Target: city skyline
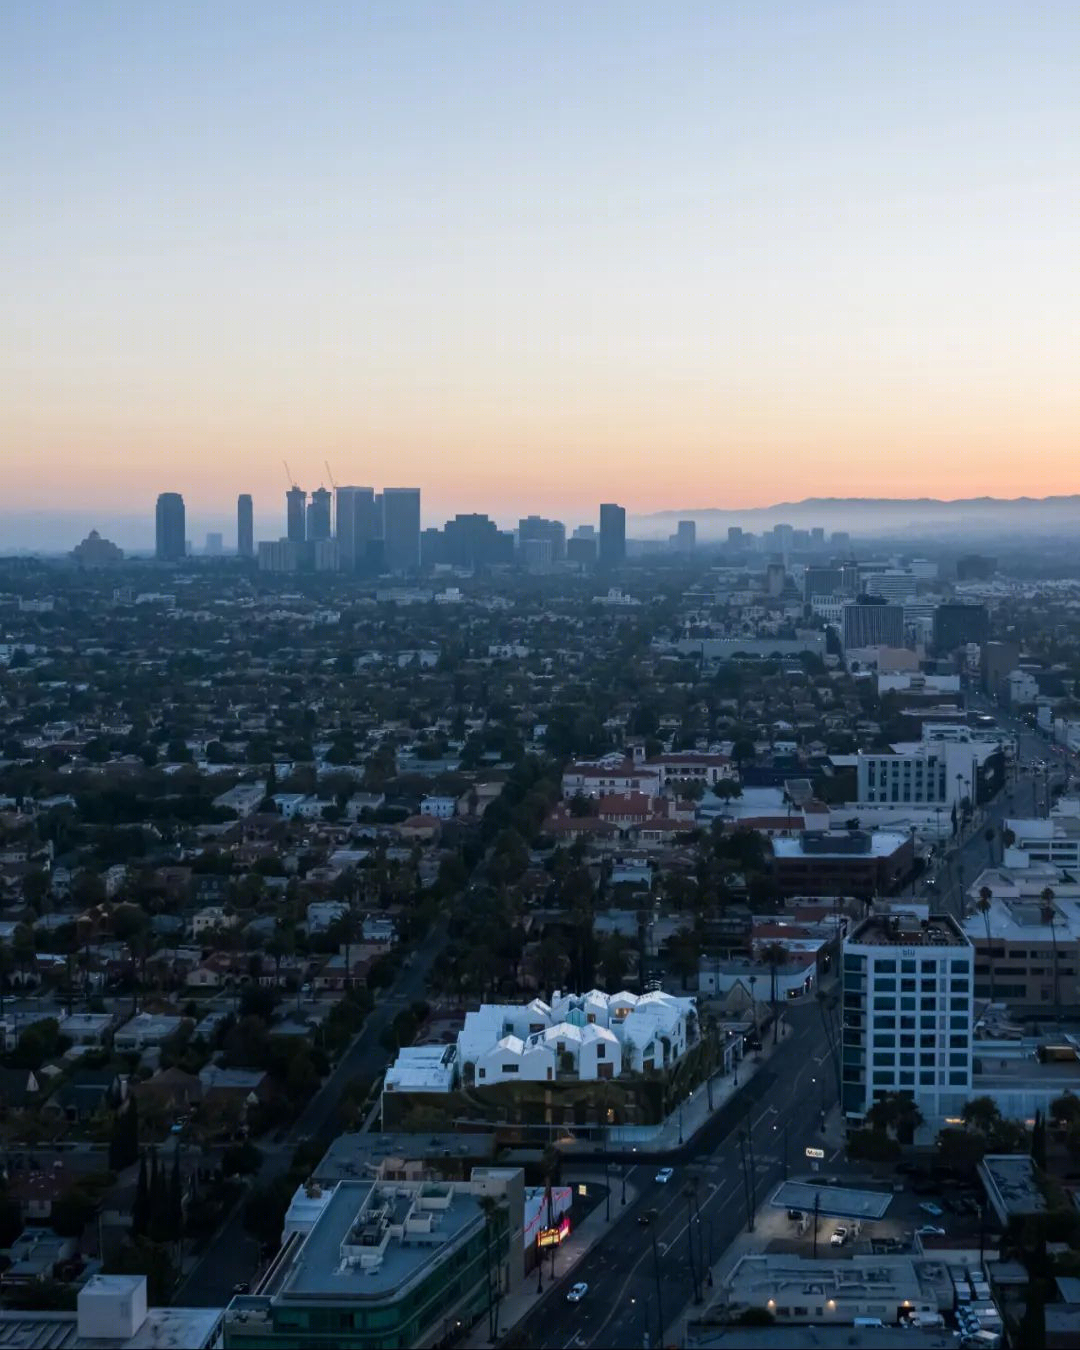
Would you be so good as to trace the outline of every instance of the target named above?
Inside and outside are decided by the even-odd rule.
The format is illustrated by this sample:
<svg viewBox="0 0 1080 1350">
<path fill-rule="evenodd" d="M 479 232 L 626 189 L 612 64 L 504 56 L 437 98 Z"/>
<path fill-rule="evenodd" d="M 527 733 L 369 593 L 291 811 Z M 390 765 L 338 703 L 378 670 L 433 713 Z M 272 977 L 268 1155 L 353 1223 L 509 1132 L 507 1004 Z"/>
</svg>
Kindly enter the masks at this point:
<svg viewBox="0 0 1080 1350">
<path fill-rule="evenodd" d="M 1080 114 L 1072 87 L 1080 49 L 1080 11 L 1068 4 L 759 8 L 741 12 L 697 5 L 501 11 L 480 5 L 294 9 L 290 6 L 13 6 L 2 97 L 18 200 L 3 226 L 12 279 L 0 438 L 9 510 L 36 511 L 63 501 L 141 511 L 180 466 L 188 511 L 203 514 L 239 490 L 277 498 L 285 457 L 311 491 L 326 458 L 340 481 L 421 482 L 433 517 L 481 506 L 502 520 L 526 510 L 574 520 L 614 494 L 630 512 L 717 504 L 737 509 L 830 492 L 856 496 L 1044 495 L 1071 491 L 1080 413 L 1075 371 L 1080 287 L 1072 225 L 1080 198 Z"/>
</svg>

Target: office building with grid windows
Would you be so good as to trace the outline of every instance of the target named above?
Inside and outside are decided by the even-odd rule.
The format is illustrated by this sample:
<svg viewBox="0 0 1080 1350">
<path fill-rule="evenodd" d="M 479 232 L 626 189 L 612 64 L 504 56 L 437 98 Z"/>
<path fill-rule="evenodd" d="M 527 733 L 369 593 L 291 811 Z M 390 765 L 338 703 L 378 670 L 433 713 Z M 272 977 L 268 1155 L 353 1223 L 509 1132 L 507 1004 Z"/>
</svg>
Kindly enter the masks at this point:
<svg viewBox="0 0 1080 1350">
<path fill-rule="evenodd" d="M 927 1126 L 936 1130 L 946 1118 L 959 1117 L 972 1090 L 972 1012 L 974 947 L 952 918 L 936 916 L 925 919 L 896 912 L 867 917 L 843 943 L 842 1104 L 845 1115 L 855 1121 L 863 1119 L 875 1100 L 894 1093 L 912 1096 Z"/>
</svg>

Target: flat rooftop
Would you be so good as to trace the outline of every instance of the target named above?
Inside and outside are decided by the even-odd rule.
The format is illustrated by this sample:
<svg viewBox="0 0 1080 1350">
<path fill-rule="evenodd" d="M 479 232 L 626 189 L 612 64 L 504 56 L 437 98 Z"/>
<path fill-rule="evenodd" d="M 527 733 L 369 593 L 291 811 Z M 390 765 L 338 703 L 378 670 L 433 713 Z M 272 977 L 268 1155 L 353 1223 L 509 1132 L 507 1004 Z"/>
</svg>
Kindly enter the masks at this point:
<svg viewBox="0 0 1080 1350">
<path fill-rule="evenodd" d="M 123 1341 L 80 1336 L 75 1312 L 37 1312 L 17 1310 L 0 1310 L 0 1346 L 5 1350 L 200 1350 L 217 1342 L 222 1313 L 220 1308 L 151 1307 L 148 1311 L 146 1319 L 134 1336 Z"/>
<path fill-rule="evenodd" d="M 848 939 L 849 944 L 868 946 L 943 947 L 970 948 L 970 943 L 950 919 L 938 916 L 918 920 L 901 914 L 872 915 L 857 925 Z"/>
<path fill-rule="evenodd" d="M 426 1183 L 417 1188 L 398 1184 L 344 1181 L 338 1185 L 330 1201 L 303 1242 L 282 1281 L 281 1291 L 274 1302 L 310 1297 L 358 1300 L 384 1298 L 445 1257 L 457 1240 L 483 1224 L 483 1211 L 476 1196 L 456 1190 L 452 1183 Z M 430 1215 L 431 1231 L 410 1231 L 408 1247 L 392 1230 Z M 374 1263 L 365 1267 L 360 1261 L 370 1255 Z M 423 1209 L 425 1199 L 439 1207 Z"/>
<path fill-rule="evenodd" d="M 772 1298 L 780 1307 L 806 1303 L 806 1296 L 813 1295 L 838 1302 L 875 1298 L 896 1306 L 936 1300 L 933 1289 L 920 1280 L 915 1261 L 911 1257 L 857 1256 L 832 1264 L 825 1258 L 813 1259 L 796 1256 L 765 1254 L 743 1256 L 724 1282 L 731 1303 L 762 1307 Z"/>
<path fill-rule="evenodd" d="M 983 1156 L 978 1169 L 991 1200 L 1000 1216 L 1024 1215 L 1045 1211 L 1047 1207 L 1046 1199 L 1039 1184 L 1033 1160 L 1026 1154 L 988 1155 Z"/>
<path fill-rule="evenodd" d="M 819 1215 L 866 1220 L 876 1220 L 884 1216 L 893 1198 L 892 1192 L 877 1192 L 837 1186 L 817 1185 L 811 1182 L 785 1181 L 777 1190 L 769 1203 L 774 1207 L 799 1209 L 812 1215 L 816 1198 Z"/>
<path fill-rule="evenodd" d="M 331 1144 L 313 1172 L 313 1179 L 326 1187 L 339 1181 L 363 1179 L 372 1175 L 383 1161 L 389 1158 L 428 1162 L 436 1171 L 440 1162 L 460 1166 L 463 1161 L 491 1162 L 495 1155 L 495 1135 L 488 1133 L 430 1133 L 395 1132 L 391 1133 L 355 1133 L 339 1135 Z"/>
</svg>

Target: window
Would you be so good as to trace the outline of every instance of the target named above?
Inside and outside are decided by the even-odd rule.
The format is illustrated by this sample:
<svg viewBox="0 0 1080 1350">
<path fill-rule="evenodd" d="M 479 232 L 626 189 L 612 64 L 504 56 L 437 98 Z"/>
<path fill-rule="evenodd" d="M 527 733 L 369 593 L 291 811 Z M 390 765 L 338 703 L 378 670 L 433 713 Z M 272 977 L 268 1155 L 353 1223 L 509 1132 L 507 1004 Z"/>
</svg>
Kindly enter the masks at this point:
<svg viewBox="0 0 1080 1350">
<path fill-rule="evenodd" d="M 969 980 L 965 978 L 961 979 L 954 978 L 951 982 L 951 991 L 954 993 L 969 993 Z"/>
<path fill-rule="evenodd" d="M 878 973 L 895 973 L 896 969 L 896 961 L 893 959 L 877 959 L 875 962 L 875 971 Z"/>
<path fill-rule="evenodd" d="M 922 974 L 935 974 L 937 970 L 937 962 L 932 959 L 924 959 L 921 964 Z"/>
<path fill-rule="evenodd" d="M 967 1056 L 963 1053 L 950 1053 L 949 1058 L 949 1064 L 953 1067 L 964 1067 L 967 1063 Z"/>
<path fill-rule="evenodd" d="M 901 962 L 901 972 L 904 974 L 913 974 L 916 969 L 916 962 L 912 959 L 906 959 Z"/>
<path fill-rule="evenodd" d="M 901 996 L 900 1006 L 902 1010 L 914 1011 L 917 1002 L 913 996 Z"/>
<path fill-rule="evenodd" d="M 519 1072 L 519 1065 L 515 1063 L 505 1063 L 500 1067 L 503 1073 L 513 1074 Z"/>
<path fill-rule="evenodd" d="M 895 978 L 882 978 L 879 977 L 875 979 L 874 987 L 875 992 L 881 991 L 884 992 L 895 992 L 896 986 L 896 982 Z"/>
<path fill-rule="evenodd" d="M 914 1086 L 914 1071 L 901 1071 L 899 1078 L 900 1086 Z"/>
<path fill-rule="evenodd" d="M 933 1086 L 935 1081 L 934 1070 L 920 1070 L 919 1077 L 920 1086 Z"/>
<path fill-rule="evenodd" d="M 887 1016 L 879 1016 L 875 1018 L 875 1029 L 893 1029 L 895 1026 L 895 1017 L 886 1015 Z"/>
<path fill-rule="evenodd" d="M 913 1048 L 915 1043 L 915 1039 L 913 1034 L 902 1034 L 900 1037 L 900 1046 L 903 1048 Z"/>
<path fill-rule="evenodd" d="M 486 1068 L 480 1067 L 478 1071 L 478 1078 L 486 1078 Z"/>
<path fill-rule="evenodd" d="M 884 1072 L 875 1072 L 873 1075 L 873 1082 L 874 1086 L 890 1086 L 893 1081 L 893 1073 L 886 1071 Z"/>
<path fill-rule="evenodd" d="M 899 1056 L 899 1062 L 901 1066 L 914 1067 L 914 1052 L 902 1052 Z"/>
<path fill-rule="evenodd" d="M 959 1048 L 966 1048 L 969 1040 L 965 1034 L 952 1034 L 949 1038 L 949 1043 L 950 1047 Z"/>
<path fill-rule="evenodd" d="M 949 1084 L 952 1086 L 966 1086 L 968 1081 L 967 1074 L 964 1072 L 951 1071 L 949 1074 Z"/>
<path fill-rule="evenodd" d="M 596 1055 L 598 1060 L 605 1059 L 607 1047 L 603 1042 L 597 1045 Z"/>
<path fill-rule="evenodd" d="M 910 978 L 901 980 L 901 992 L 915 992 L 916 986 L 916 981 Z"/>
<path fill-rule="evenodd" d="M 888 1010 L 894 1010 L 896 1005 L 895 997 L 889 997 L 875 997 L 873 1005 L 875 1011 Z"/>
<path fill-rule="evenodd" d="M 888 1048 L 892 1046 L 894 1042 L 894 1036 L 887 1034 L 875 1034 L 873 1040 L 873 1044 L 875 1048 Z"/>
<path fill-rule="evenodd" d="M 922 1013 L 931 1013 L 936 1012 L 937 1005 L 936 998 L 932 997 L 922 997 L 920 1005 Z"/>
</svg>

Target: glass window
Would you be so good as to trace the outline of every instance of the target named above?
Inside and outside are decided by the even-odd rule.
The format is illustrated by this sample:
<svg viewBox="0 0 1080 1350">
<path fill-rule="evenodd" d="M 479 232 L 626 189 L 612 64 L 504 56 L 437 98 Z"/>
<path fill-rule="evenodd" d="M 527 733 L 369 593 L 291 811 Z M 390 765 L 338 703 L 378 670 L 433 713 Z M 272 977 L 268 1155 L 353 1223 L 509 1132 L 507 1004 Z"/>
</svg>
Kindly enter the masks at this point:
<svg viewBox="0 0 1080 1350">
<path fill-rule="evenodd" d="M 937 962 L 932 959 L 924 959 L 921 964 L 922 974 L 934 974 L 937 970 Z"/>
<path fill-rule="evenodd" d="M 901 1071 L 899 1079 L 901 1085 L 912 1086 L 914 1085 L 914 1071 Z"/>
<path fill-rule="evenodd" d="M 967 1063 L 967 1056 L 963 1053 L 950 1053 L 949 1060 L 950 1066 L 957 1067 L 964 1067 Z"/>
<path fill-rule="evenodd" d="M 954 978 L 951 982 L 951 991 L 954 993 L 966 993 L 970 992 L 969 985 L 969 980 L 966 978 Z"/>
<path fill-rule="evenodd" d="M 873 1074 L 873 1082 L 874 1086 L 888 1086 L 892 1084 L 894 1075 L 890 1071 L 882 1072 L 878 1071 Z"/>
<path fill-rule="evenodd" d="M 875 1017 L 875 1028 L 890 1029 L 895 1028 L 895 1017 L 887 1015 Z"/>
<path fill-rule="evenodd" d="M 916 988 L 916 981 L 911 978 L 901 980 L 901 992 L 914 992 Z"/>
<path fill-rule="evenodd" d="M 916 969 L 916 962 L 912 959 L 906 959 L 901 961 L 901 972 L 905 974 L 914 973 Z"/>
<path fill-rule="evenodd" d="M 934 1053 L 932 1052 L 926 1053 L 921 1051 L 919 1063 L 921 1067 L 933 1066 L 935 1059 Z"/>
<path fill-rule="evenodd" d="M 968 1081 L 966 1072 L 951 1071 L 949 1074 L 949 1084 L 952 1086 L 966 1086 Z"/>
<path fill-rule="evenodd" d="M 901 1052 L 899 1056 L 899 1062 L 901 1066 L 914 1066 L 915 1058 L 913 1052 Z"/>
<path fill-rule="evenodd" d="M 896 986 L 896 982 L 895 978 L 888 977 L 886 978 L 876 978 L 874 984 L 874 992 L 895 992 Z"/>
<path fill-rule="evenodd" d="M 901 1047 L 909 1048 L 913 1048 L 915 1043 L 915 1039 L 913 1034 L 902 1034 L 900 1037 L 900 1043 Z"/>
<path fill-rule="evenodd" d="M 881 996 L 883 997 L 875 997 L 873 1005 L 875 1011 L 890 1011 L 895 1009 L 896 1003 L 895 997 Z"/>
<path fill-rule="evenodd" d="M 894 1055 L 891 1052 L 887 1053 L 875 1053 L 873 1056 L 873 1065 L 876 1067 L 890 1066 L 894 1060 Z"/>
<path fill-rule="evenodd" d="M 901 1010 L 905 1010 L 914 1011 L 917 1002 L 913 996 L 901 996 L 900 1004 Z"/>
<path fill-rule="evenodd" d="M 965 958 L 951 960 L 951 969 L 954 974 L 967 973 L 969 966 L 969 961 Z"/>
</svg>

